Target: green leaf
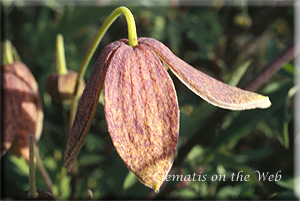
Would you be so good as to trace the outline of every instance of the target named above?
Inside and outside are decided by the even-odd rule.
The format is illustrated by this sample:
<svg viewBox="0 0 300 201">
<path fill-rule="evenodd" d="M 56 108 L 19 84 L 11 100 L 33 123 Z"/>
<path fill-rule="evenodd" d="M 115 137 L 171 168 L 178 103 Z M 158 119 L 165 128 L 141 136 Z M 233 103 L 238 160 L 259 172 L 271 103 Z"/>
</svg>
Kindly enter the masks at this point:
<svg viewBox="0 0 300 201">
<path fill-rule="evenodd" d="M 287 81 L 289 82 L 282 82 L 276 83 L 269 85 L 267 89 L 265 90 L 265 94 L 269 96 L 272 103 L 271 107 L 267 109 L 257 109 L 248 111 L 236 112 L 232 112 L 229 117 L 231 122 L 222 132 L 219 136 L 216 142 L 215 146 L 218 147 L 224 146 L 229 143 L 232 148 L 238 141 L 240 139 L 246 135 L 250 131 L 261 121 L 266 118 L 272 115 L 276 111 L 281 108 L 284 103 L 285 105 L 285 98 L 282 98 L 287 96 L 289 89 L 293 86 L 293 82 Z"/>
<path fill-rule="evenodd" d="M 291 63 L 286 63 L 283 67 L 282 69 L 287 73 L 293 76 L 295 75 L 295 66 Z"/>
<path fill-rule="evenodd" d="M 15 169 L 17 173 L 24 176 L 28 176 L 29 172 L 29 168 L 24 158 L 22 157 L 17 157 L 13 155 L 10 155 L 11 162 L 14 164 Z"/>
<path fill-rule="evenodd" d="M 99 104 L 100 104 L 104 105 L 103 92 L 102 90 L 99 98 Z"/>
<path fill-rule="evenodd" d="M 296 178 L 288 178 L 288 179 L 276 181 L 276 184 L 282 187 L 290 190 L 294 190 L 296 181 L 295 182 Z M 299 177 L 298 180 L 300 181 Z"/>
<path fill-rule="evenodd" d="M 199 194 L 192 190 L 193 189 L 186 188 L 184 188 L 173 192 L 173 196 L 186 199 L 195 199 L 199 197 Z"/>
<path fill-rule="evenodd" d="M 126 190 L 130 188 L 138 181 L 135 175 L 130 171 L 128 171 L 128 173 L 123 183 L 123 189 Z"/>
<path fill-rule="evenodd" d="M 299 200 L 299 196 L 298 198 L 293 191 L 289 190 L 287 191 L 285 191 L 277 193 L 277 192 L 268 197 L 268 199 L 277 200 Z"/>
<path fill-rule="evenodd" d="M 8 152 L 6 155 L 1 158 L 1 167 L 3 172 L 1 172 L 1 184 L 2 182 L 1 189 L 1 198 L 7 197 L 16 198 L 20 198 L 20 195 L 25 192 L 28 188 L 28 179 L 29 169 L 27 164 L 24 158 L 19 158 L 13 155 Z"/>
<path fill-rule="evenodd" d="M 280 108 L 276 111 L 276 115 L 274 115 L 274 120 L 273 122 L 271 118 L 268 122 L 270 124 L 269 127 L 272 131 L 277 137 L 280 143 L 287 149 L 289 148 L 289 138 L 288 125 L 291 117 L 289 115 L 290 111 L 288 111 L 288 102 L 289 104 L 291 98 L 294 96 L 295 92 L 299 90 L 298 87 L 294 86 L 288 90 L 288 93 L 284 96 L 282 98 L 283 102 L 284 101 Z M 274 133 L 274 129 L 275 127 L 275 131 Z"/>
<path fill-rule="evenodd" d="M 61 168 L 61 170 L 56 176 L 56 180 L 53 186 L 53 192 L 55 196 L 56 197 L 60 199 L 64 199 L 64 200 L 68 199 L 69 196 L 71 192 L 71 188 L 70 184 L 71 178 L 68 176 L 67 171 L 65 168 Z"/>
<path fill-rule="evenodd" d="M 209 154 L 214 156 L 213 160 L 218 162 L 218 164 L 221 164 L 229 170 L 239 171 L 243 171 L 243 174 L 246 175 L 250 175 L 250 179 L 248 182 L 252 184 L 252 185 L 255 184 L 258 186 L 263 187 L 259 180 L 258 181 L 257 175 L 253 172 L 255 171 L 240 161 L 239 162 L 240 158 L 238 158 L 235 154 L 223 151 L 216 151 L 214 150 Z M 205 161 L 206 164 L 209 161 Z M 227 170 L 227 175 L 229 173 Z"/>
<path fill-rule="evenodd" d="M 216 10 L 204 9 L 200 11 L 202 12 L 196 11 L 195 13 L 188 15 L 184 15 L 182 21 L 182 25 L 185 26 L 186 30 L 186 34 L 187 38 L 188 38 L 197 44 L 200 49 L 202 50 L 198 51 L 200 59 L 201 58 L 208 58 L 208 54 L 211 53 L 218 42 L 216 39 L 220 38 L 221 30 L 221 24 L 215 11 Z M 199 35 L 201 32 L 201 36 Z"/>
<path fill-rule="evenodd" d="M 80 168 L 82 168 L 88 166 L 100 164 L 103 162 L 103 157 L 96 153 L 93 154 L 89 153 L 90 154 L 85 154 L 80 156 L 78 160 L 78 164 Z"/>
<path fill-rule="evenodd" d="M 287 149 L 289 148 L 289 140 L 288 129 L 287 112 L 286 104 L 283 104 L 281 108 L 278 110 L 277 121 L 278 136 L 278 139 L 283 146 Z"/>
<path fill-rule="evenodd" d="M 197 131 L 198 127 L 202 124 L 205 123 L 206 120 L 217 108 L 209 104 L 204 102 L 203 104 L 189 104 L 181 105 L 180 110 L 180 124 L 181 122 L 180 131 L 181 135 L 180 136 L 181 140 L 184 141 L 188 139 L 193 133 Z M 181 141 L 178 143 L 182 143 Z"/>
<path fill-rule="evenodd" d="M 231 80 L 227 83 L 232 86 L 237 86 L 237 85 L 245 73 L 248 68 L 252 62 L 252 60 L 249 60 L 238 67 L 233 74 L 232 73 Z"/>
</svg>

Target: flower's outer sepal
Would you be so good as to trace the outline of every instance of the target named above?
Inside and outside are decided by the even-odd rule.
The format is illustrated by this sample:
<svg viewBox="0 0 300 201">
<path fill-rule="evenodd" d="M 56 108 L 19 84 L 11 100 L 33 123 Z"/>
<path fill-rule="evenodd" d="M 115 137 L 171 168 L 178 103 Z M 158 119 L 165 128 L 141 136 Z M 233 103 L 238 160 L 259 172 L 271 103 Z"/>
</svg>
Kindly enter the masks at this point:
<svg viewBox="0 0 300 201">
<path fill-rule="evenodd" d="M 102 50 L 92 71 L 90 75 L 82 95 L 79 102 L 77 112 L 70 132 L 64 155 L 64 166 L 69 170 L 71 169 L 74 162 L 85 140 L 87 134 L 98 103 L 99 97 L 102 89 L 107 66 L 116 49 L 119 47 L 121 42 L 117 41 L 108 45 Z"/>
<path fill-rule="evenodd" d="M 177 146 L 179 129 L 179 112 L 177 98 L 173 82 L 160 60 L 151 49 L 144 45 L 139 44 L 133 48 L 123 43 L 116 51 L 109 64 L 104 83 L 104 103 L 105 115 L 109 131 L 115 148 L 126 165 L 140 180 L 143 183 L 156 191 L 158 191 L 170 169 L 172 165 Z"/>
</svg>

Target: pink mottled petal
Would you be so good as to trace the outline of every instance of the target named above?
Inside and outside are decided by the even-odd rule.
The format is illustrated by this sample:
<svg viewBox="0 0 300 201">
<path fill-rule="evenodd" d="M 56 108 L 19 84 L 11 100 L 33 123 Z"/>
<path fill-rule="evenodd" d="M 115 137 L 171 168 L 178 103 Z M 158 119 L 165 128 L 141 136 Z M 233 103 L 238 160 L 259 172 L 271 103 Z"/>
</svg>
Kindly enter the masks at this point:
<svg viewBox="0 0 300 201">
<path fill-rule="evenodd" d="M 160 60 L 159 60 L 151 49 L 144 45 L 137 45 L 134 49 L 124 43 L 116 52 L 109 65 L 104 83 L 104 104 L 105 114 L 109 132 L 115 147 L 120 156 L 128 168 L 139 178 L 141 182 L 153 189 L 158 191 L 172 165 L 177 145 L 179 129 L 179 113 L 176 93 L 171 79 Z"/>
<path fill-rule="evenodd" d="M 4 121 L 3 131 L 1 134 L 1 156 L 9 149 L 14 154 L 18 156 L 24 156 L 27 162 L 29 158 L 28 145 L 28 137 L 31 133 L 35 135 L 36 140 L 39 139 L 42 131 L 43 119 L 43 114 L 40 97 L 38 91 L 38 85 L 33 75 L 26 65 L 20 62 L 14 62 L 14 63 L 6 65 L 1 68 L 3 75 L 3 85 L 1 86 L 3 94 L 3 115 L 5 116 Z"/>
</svg>

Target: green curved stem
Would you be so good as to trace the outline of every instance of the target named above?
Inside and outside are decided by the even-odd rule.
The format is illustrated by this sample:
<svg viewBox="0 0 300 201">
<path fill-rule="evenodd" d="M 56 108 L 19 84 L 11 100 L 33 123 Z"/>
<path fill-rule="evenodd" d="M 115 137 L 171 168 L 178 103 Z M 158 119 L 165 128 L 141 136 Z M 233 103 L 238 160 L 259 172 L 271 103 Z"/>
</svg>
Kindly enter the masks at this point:
<svg viewBox="0 0 300 201">
<path fill-rule="evenodd" d="M 67 74 L 68 71 L 66 65 L 65 53 L 64 44 L 64 40 L 62 34 L 57 34 L 56 41 L 56 64 L 57 72 L 61 75 Z"/>
<path fill-rule="evenodd" d="M 138 44 L 137 37 L 136 27 L 133 15 L 129 9 L 123 6 L 120 7 L 116 8 L 107 18 L 102 25 L 99 31 L 97 36 L 94 40 L 82 63 L 78 72 L 78 75 L 74 91 L 74 95 L 71 108 L 70 121 L 71 122 L 73 122 L 74 117 L 75 113 L 75 108 L 77 104 L 78 98 L 77 99 L 79 85 L 81 80 L 82 80 L 85 73 L 88 65 L 95 51 L 103 37 L 106 32 L 113 22 L 122 14 L 125 16 L 127 22 L 128 30 L 128 38 L 130 47 L 134 47 Z"/>
<path fill-rule="evenodd" d="M 127 8 L 123 6 L 116 8 L 104 22 L 99 31 L 97 36 L 93 42 L 82 63 L 79 70 L 78 75 L 75 92 L 77 92 L 77 89 L 79 85 L 80 81 L 83 77 L 85 73 L 87 67 L 96 49 L 103 37 L 106 32 L 113 22 L 123 13 L 126 18 L 126 19 L 128 27 L 128 33 L 129 45 L 133 47 L 134 47 L 138 44 L 137 39 L 136 27 L 135 22 L 133 16 L 131 12 L 128 8 Z M 77 93 L 74 94 L 77 95 Z"/>
<path fill-rule="evenodd" d="M 4 43 L 5 57 L 4 61 L 5 60 L 4 64 L 12 64 L 14 61 L 12 51 L 12 45 L 10 41 L 6 40 Z"/>
</svg>

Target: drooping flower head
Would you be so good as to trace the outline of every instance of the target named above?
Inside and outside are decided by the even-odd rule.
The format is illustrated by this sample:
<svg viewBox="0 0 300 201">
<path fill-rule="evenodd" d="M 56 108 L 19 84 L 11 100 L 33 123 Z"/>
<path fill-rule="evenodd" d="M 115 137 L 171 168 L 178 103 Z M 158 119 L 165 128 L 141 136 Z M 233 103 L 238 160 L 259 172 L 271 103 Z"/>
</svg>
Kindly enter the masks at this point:
<svg viewBox="0 0 300 201">
<path fill-rule="evenodd" d="M 179 111 L 177 97 L 173 83 L 165 67 L 167 67 L 191 90 L 209 103 L 222 108 L 234 110 L 240 110 L 269 107 L 271 104 L 268 97 L 227 85 L 195 69 L 173 54 L 167 47 L 157 40 L 149 38 L 138 38 L 138 45 L 131 47 L 126 39 L 119 40 L 108 45 L 101 52 L 86 85 L 85 89 L 79 103 L 78 109 L 69 137 L 65 154 L 65 166 L 70 169 L 84 141 L 93 118 L 100 94 L 103 87 L 105 117 L 112 141 L 118 153 L 128 168 L 147 186 L 158 191 L 165 177 L 168 173 L 172 165 L 177 146 L 179 130 Z"/>
<path fill-rule="evenodd" d="M 1 67 L 2 76 L 3 80 L 1 90 L 3 98 L 2 113 L 5 118 L 3 120 L 3 127 L 1 131 L 1 156 L 5 154 L 9 149 L 15 156 L 23 156 L 28 162 L 29 158 L 29 148 L 28 137 L 30 134 L 34 134 L 36 140 L 39 140 L 42 131 L 43 121 L 43 114 L 40 97 L 38 91 L 38 85 L 34 77 L 26 65 L 20 62 L 15 62 Z"/>
</svg>

